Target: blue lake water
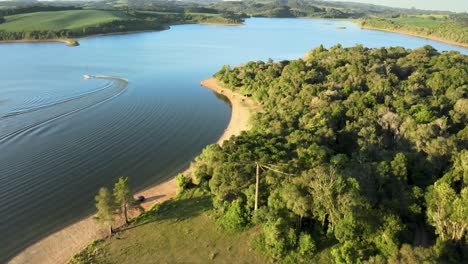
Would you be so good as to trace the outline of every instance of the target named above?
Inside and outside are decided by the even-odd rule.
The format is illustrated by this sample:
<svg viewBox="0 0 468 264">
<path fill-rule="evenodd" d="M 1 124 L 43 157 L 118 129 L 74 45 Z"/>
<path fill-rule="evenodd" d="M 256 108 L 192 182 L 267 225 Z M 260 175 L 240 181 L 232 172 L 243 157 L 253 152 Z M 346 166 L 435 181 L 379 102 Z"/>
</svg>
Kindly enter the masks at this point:
<svg viewBox="0 0 468 264">
<path fill-rule="evenodd" d="M 321 44 L 328 48 L 338 43 L 346 47 L 361 44 L 370 47 L 399 46 L 415 48 L 430 44 L 438 50 L 456 50 L 466 54 L 468 49 L 410 36 L 360 29 L 352 22 L 308 19 L 274 19 L 256 18 L 247 20 L 244 26 L 187 25 L 174 26 L 168 31 L 94 37 L 81 40 L 79 47 L 70 48 L 61 43 L 22 43 L 0 44 L 0 159 L 0 262 L 4 262 L 35 241 L 93 212 L 94 208 L 94 195 L 101 186 L 111 186 L 119 176 L 130 176 L 135 190 L 163 181 L 183 168 L 208 144 L 215 142 L 227 125 L 230 115 L 229 106 L 212 92 L 199 86 L 199 81 L 210 76 L 224 64 L 236 65 L 251 60 L 281 60 L 301 57 L 309 50 Z M 98 79 L 83 80 L 83 74 L 114 76 L 129 80 Z M 335 28 L 345 26 L 344 30 Z"/>
</svg>

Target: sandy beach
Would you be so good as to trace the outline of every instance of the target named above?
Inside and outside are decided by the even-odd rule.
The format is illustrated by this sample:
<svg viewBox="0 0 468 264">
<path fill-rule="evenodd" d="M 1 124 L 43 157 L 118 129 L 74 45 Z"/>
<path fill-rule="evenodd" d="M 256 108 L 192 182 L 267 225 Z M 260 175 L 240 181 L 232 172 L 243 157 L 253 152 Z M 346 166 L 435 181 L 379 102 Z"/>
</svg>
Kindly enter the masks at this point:
<svg viewBox="0 0 468 264">
<path fill-rule="evenodd" d="M 87 246 L 91 241 L 103 238 L 107 235 L 107 228 L 101 228 L 93 217 L 89 216 L 63 229 L 48 236 L 32 245 L 13 258 L 9 263 L 33 263 L 37 264 L 42 263 L 65 263 L 74 255 Z M 232 114 L 228 126 L 217 142 L 220 145 L 229 138 L 251 128 L 249 121 L 251 114 L 261 109 L 252 99 L 224 88 L 215 78 L 210 78 L 200 82 L 201 85 L 211 90 L 228 98 L 231 104 Z M 141 195 L 146 196 L 146 201 L 141 204 L 145 210 L 150 208 L 155 204 L 169 199 L 175 196 L 177 192 L 175 176 L 162 183 L 151 186 L 135 194 L 135 197 Z M 189 167 L 180 173 L 187 174 L 191 171 Z"/>
</svg>

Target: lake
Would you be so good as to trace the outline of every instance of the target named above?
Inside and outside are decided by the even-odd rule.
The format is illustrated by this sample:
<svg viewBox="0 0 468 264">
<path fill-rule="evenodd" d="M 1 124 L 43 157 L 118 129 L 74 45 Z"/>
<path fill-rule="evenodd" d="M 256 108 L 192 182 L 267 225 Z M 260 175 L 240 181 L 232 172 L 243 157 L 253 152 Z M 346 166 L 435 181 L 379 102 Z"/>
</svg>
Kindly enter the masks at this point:
<svg viewBox="0 0 468 264">
<path fill-rule="evenodd" d="M 94 212 L 94 196 L 101 186 L 111 187 L 119 176 L 130 176 L 135 191 L 172 177 L 187 165 L 207 145 L 215 142 L 227 125 L 230 117 L 229 105 L 209 90 L 199 86 L 199 81 L 210 76 L 225 64 L 235 65 L 252 60 L 281 60 L 301 57 L 309 50 L 321 44 L 327 47 L 340 43 L 344 46 L 353 46 L 358 43 L 369 47 L 400 46 L 415 48 L 430 44 L 439 50 L 456 50 L 466 54 L 468 49 L 405 35 L 360 29 L 352 22 L 311 19 L 277 19 L 256 18 L 247 20 L 244 26 L 180 25 L 165 31 L 93 37 L 81 40 L 79 47 L 70 48 L 61 43 L 20 43 L 0 45 L 0 160 L 0 262 L 4 262 L 35 241 L 69 224 Z M 82 79 L 84 74 L 114 76 L 119 78 Z M 347 29 L 335 29 L 342 25 Z"/>
</svg>

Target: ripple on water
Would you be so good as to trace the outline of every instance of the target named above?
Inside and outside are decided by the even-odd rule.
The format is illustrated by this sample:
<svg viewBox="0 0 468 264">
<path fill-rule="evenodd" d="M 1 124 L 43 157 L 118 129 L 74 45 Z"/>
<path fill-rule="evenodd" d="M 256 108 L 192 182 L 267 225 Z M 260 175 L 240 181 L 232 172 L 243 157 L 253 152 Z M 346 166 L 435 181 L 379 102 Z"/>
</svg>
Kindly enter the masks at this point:
<svg viewBox="0 0 468 264">
<path fill-rule="evenodd" d="M 11 111 L 0 116 L 0 143 L 14 142 L 15 140 L 19 140 L 23 137 L 35 132 L 38 127 L 43 124 L 57 119 L 80 111 L 104 102 L 124 92 L 127 87 L 127 81 L 122 79 L 109 77 L 110 83 L 93 91 L 80 94 L 75 96 L 60 100 L 51 102 L 43 97 L 38 97 L 26 102 L 21 106 Z"/>
<path fill-rule="evenodd" d="M 44 135 L 58 128 L 53 126 L 47 126 L 48 123 L 52 121 L 100 104 L 121 94 L 127 89 L 127 81 L 122 79 L 110 77 L 106 78 L 110 82 L 95 90 L 74 96 L 54 102 L 49 99 L 44 99 L 44 95 L 25 100 L 23 104 L 15 110 L 9 112 L 0 117 L 0 143 L 4 146 L 17 144 L 24 138 L 31 136 L 39 136 Z M 45 152 L 30 150 L 30 158 L 16 164 L 12 164 L 0 162 L 0 199 L 12 198 L 10 197 L 19 188 L 23 191 L 23 195 L 27 197 L 50 183 L 36 175 L 41 175 L 41 170 L 45 170 L 50 164 L 41 164 L 45 158 L 58 162 L 70 163 L 70 170 L 80 166 L 76 161 L 67 160 L 64 156 L 52 158 L 58 150 L 63 151 L 63 148 L 51 148 Z M 3 211 L 15 210 L 18 214 L 29 208 L 16 208 L 14 203 L 1 203 L 0 208 Z M 83 144 L 90 149 L 102 147 L 96 142 L 93 141 Z M 34 205 L 39 205 L 39 200 L 33 200 L 29 205 L 34 207 Z M 76 138 L 74 145 L 85 143 Z M 61 185 L 59 183 L 52 188 L 60 189 Z M 15 216 L 7 214 L 5 220 Z M 49 189 L 48 195 L 51 195 L 55 191 Z M 16 175 L 14 178 L 8 177 L 8 175 Z M 27 169 L 32 167 L 36 168 L 36 170 Z"/>
</svg>

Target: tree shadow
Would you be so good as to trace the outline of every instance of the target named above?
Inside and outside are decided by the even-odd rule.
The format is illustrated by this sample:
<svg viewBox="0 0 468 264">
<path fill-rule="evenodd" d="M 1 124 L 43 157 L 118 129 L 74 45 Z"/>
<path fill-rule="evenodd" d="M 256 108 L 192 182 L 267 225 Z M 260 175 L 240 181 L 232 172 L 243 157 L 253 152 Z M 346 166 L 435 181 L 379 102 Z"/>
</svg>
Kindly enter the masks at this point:
<svg viewBox="0 0 468 264">
<path fill-rule="evenodd" d="M 159 199 L 166 196 L 167 195 L 163 194 L 161 195 L 157 195 L 146 198 L 145 199 L 142 203 L 143 204 L 149 203 Z"/>
<path fill-rule="evenodd" d="M 205 195 L 203 196 L 178 198 L 169 200 L 157 205 L 150 210 L 144 213 L 135 219 L 133 223 L 128 226 L 119 228 L 119 231 L 123 231 L 128 230 L 144 225 L 158 221 L 170 220 L 181 221 L 193 217 L 200 215 L 203 212 L 212 208 L 211 198 Z"/>
</svg>

